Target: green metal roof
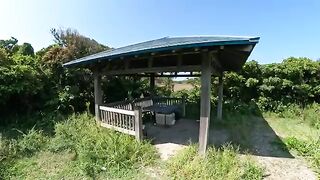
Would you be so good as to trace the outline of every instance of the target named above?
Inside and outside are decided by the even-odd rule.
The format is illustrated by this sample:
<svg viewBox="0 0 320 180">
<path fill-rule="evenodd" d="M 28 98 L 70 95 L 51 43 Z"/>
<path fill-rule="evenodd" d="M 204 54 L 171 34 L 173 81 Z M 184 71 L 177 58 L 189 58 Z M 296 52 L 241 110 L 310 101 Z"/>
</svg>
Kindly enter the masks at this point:
<svg viewBox="0 0 320 180">
<path fill-rule="evenodd" d="M 255 44 L 259 42 L 260 37 L 252 37 L 230 36 L 194 36 L 190 37 L 166 37 L 154 40 L 148 41 L 127 46 L 105 51 L 91 55 L 62 64 L 66 67 L 78 65 L 92 64 L 98 61 L 111 60 L 115 58 L 129 56 L 137 55 L 141 54 L 165 51 L 177 49 L 190 48 L 197 48 L 214 46 L 233 45 L 246 45 Z"/>
</svg>

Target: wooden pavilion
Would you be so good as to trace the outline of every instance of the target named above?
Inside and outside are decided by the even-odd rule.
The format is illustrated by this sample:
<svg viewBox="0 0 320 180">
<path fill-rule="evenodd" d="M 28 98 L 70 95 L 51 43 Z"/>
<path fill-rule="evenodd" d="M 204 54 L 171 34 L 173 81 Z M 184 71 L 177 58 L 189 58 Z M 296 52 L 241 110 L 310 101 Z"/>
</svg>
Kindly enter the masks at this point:
<svg viewBox="0 0 320 180">
<path fill-rule="evenodd" d="M 190 77 L 201 76 L 201 82 L 200 118 L 199 141 L 199 153 L 204 154 L 207 146 L 210 118 L 210 105 L 211 75 L 219 76 L 217 118 L 222 119 L 222 113 L 223 91 L 222 79 L 224 71 L 239 71 L 246 61 L 255 46 L 259 42 L 259 37 L 218 36 L 194 36 L 192 37 L 167 37 L 131 45 L 102 52 L 71 61 L 63 65 L 66 67 L 85 67 L 89 68 L 93 71 L 94 77 L 95 113 L 97 121 L 101 122 L 106 127 L 111 127 L 122 132 L 134 135 L 140 140 L 142 135 L 141 124 L 141 109 L 137 108 L 146 104 L 159 103 L 159 99 L 151 101 L 147 100 L 119 104 L 115 103 L 111 105 L 104 106 L 102 101 L 101 76 L 135 76 L 150 77 L 150 87 L 154 87 L 154 81 L 155 77 Z M 166 104 L 178 103 L 178 99 L 166 99 Z M 181 74 L 178 72 L 186 72 Z"/>
</svg>

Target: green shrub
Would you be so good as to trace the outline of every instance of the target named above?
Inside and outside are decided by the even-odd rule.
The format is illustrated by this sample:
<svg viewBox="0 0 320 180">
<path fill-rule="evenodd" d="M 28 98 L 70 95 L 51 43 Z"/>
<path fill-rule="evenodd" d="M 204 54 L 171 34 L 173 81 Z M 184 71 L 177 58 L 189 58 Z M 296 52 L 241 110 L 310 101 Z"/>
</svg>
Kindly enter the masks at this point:
<svg viewBox="0 0 320 180">
<path fill-rule="evenodd" d="M 18 156 L 31 155 L 39 151 L 45 147 L 47 142 L 48 142 L 48 137 L 47 137 L 43 135 L 42 131 L 36 130 L 34 128 L 30 129 L 27 133 L 23 133 L 22 131 L 16 130 L 19 131 L 22 135 L 23 136 L 16 138 L 18 139 L 5 139 L 0 136 L 0 161 L 3 160 L 12 158 L 16 158 Z"/>
<path fill-rule="evenodd" d="M 212 147 L 209 148 L 205 157 L 198 155 L 197 147 L 193 145 L 183 150 L 178 154 L 172 158 L 168 160 L 167 165 L 167 171 L 168 175 L 174 179 L 261 179 L 263 173 L 262 169 L 258 167 L 248 160 L 240 159 L 237 155 L 238 150 L 229 145 L 224 146 L 219 149 Z"/>
<path fill-rule="evenodd" d="M 320 129 L 320 105 L 315 103 L 311 105 L 304 109 L 303 114 L 303 119 L 308 122 L 308 123 L 314 127 L 317 127 L 315 128 Z"/>
<path fill-rule="evenodd" d="M 153 163 L 156 158 L 156 151 L 152 145 L 146 142 L 138 143 L 133 137 L 97 126 L 93 117 L 86 114 L 80 115 L 73 115 L 65 122 L 58 123 L 56 126 L 56 134 L 50 145 L 50 149 L 54 151 L 69 149 L 73 151 L 77 154 L 77 158 L 76 158 L 78 166 L 87 174 L 93 177 L 102 172 L 107 174 L 108 176 L 121 177 L 128 172 L 150 164 Z"/>
<path fill-rule="evenodd" d="M 4 139 L 0 134 L 0 162 L 1 162 L 16 155 L 17 153 L 17 141 L 13 140 L 9 141 L 10 140 Z"/>
<path fill-rule="evenodd" d="M 245 161 L 243 176 L 242 174 L 241 179 L 245 179 L 245 180 L 249 179 L 254 180 L 262 179 L 263 173 L 263 169 L 255 164 L 249 161 L 247 161 L 246 163 Z"/>
<path fill-rule="evenodd" d="M 17 147 L 18 148 L 17 150 L 21 155 L 25 154 L 29 155 L 34 154 L 34 153 L 39 151 L 45 146 L 48 139 L 47 137 L 43 135 L 42 131 L 35 130 L 33 127 L 32 129 L 27 132 L 28 133 L 23 133 L 22 138 L 18 140 Z"/>
</svg>

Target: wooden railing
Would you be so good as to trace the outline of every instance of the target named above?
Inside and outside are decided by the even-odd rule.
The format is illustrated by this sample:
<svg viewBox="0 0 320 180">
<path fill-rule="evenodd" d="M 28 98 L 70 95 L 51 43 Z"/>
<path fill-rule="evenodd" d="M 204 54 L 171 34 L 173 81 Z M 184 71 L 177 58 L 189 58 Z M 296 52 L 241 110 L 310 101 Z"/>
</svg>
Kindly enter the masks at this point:
<svg viewBox="0 0 320 180">
<path fill-rule="evenodd" d="M 154 105 L 153 100 L 154 99 L 150 97 L 147 97 L 143 98 L 135 99 L 132 104 L 133 104 L 134 107 L 138 106 L 142 108 L 148 107 Z"/>
<path fill-rule="evenodd" d="M 103 106 L 99 107 L 100 111 L 101 121 L 100 125 L 104 127 L 113 129 L 120 132 L 135 136 L 137 140 L 142 140 L 142 115 L 141 108 L 137 107 L 133 110 L 127 110 L 118 108 Z"/>
<path fill-rule="evenodd" d="M 148 97 L 149 98 L 144 98 L 136 99 L 132 101 L 123 101 L 111 103 L 99 106 L 99 111 L 101 119 L 100 125 L 104 127 L 110 128 L 123 133 L 136 136 L 136 140 L 142 140 L 142 109 L 150 106 L 157 105 L 170 106 L 177 105 L 181 107 L 181 114 L 184 118 L 185 114 L 185 98 L 157 97 L 152 98 Z"/>
<path fill-rule="evenodd" d="M 106 104 L 104 106 L 116 108 L 120 109 L 129 110 L 133 110 L 133 108 L 132 101 L 128 100 L 124 101 L 120 101 Z"/>
<path fill-rule="evenodd" d="M 152 99 L 154 100 L 153 101 L 154 105 L 158 105 L 169 106 L 176 105 L 180 106 L 181 110 L 181 114 L 183 118 L 185 115 L 185 100 L 184 96 L 183 98 L 164 97 L 156 97 Z"/>
<path fill-rule="evenodd" d="M 155 97 L 154 99 L 153 97 L 153 101 L 155 104 L 164 105 L 178 105 L 183 103 L 183 98 L 179 98 L 163 97 Z"/>
</svg>

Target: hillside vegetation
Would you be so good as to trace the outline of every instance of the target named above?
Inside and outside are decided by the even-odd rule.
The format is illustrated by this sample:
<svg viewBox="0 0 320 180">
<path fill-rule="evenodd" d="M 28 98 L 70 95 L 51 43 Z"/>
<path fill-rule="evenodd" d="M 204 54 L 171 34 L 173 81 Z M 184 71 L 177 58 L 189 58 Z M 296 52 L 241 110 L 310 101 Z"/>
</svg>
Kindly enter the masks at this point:
<svg viewBox="0 0 320 180">
<path fill-rule="evenodd" d="M 262 178 L 263 170 L 250 160 L 238 161 L 238 147 L 229 145 L 222 148 L 212 147 L 204 161 L 195 154 L 196 148 L 192 146 L 166 164 L 159 163 L 158 155 L 149 142 L 137 143 L 132 137 L 97 127 L 91 115 L 93 111 L 93 82 L 91 69 L 81 68 L 67 69 L 62 67 L 63 63 L 78 58 L 105 50 L 110 48 L 80 34 L 76 31 L 70 29 L 62 30 L 52 29 L 53 44 L 35 52 L 31 44 L 27 43 L 19 44 L 17 39 L 0 40 L 0 179 L 36 179 L 50 176 L 54 179 L 121 178 L 148 178 L 150 174 L 146 173 L 145 169 L 160 164 L 164 167 L 169 166 L 168 170 L 162 169 L 163 175 L 178 179 L 178 175 L 190 179 L 201 178 L 258 179 Z M 319 171 L 320 153 L 319 131 L 320 127 L 320 62 L 304 57 L 290 57 L 278 63 L 260 65 L 257 61 L 248 61 L 240 72 L 224 72 L 224 111 L 236 113 L 240 116 L 249 114 L 260 117 L 266 117 L 269 124 L 281 134 L 282 140 L 287 148 L 306 158 L 317 172 Z M 104 102 L 111 102 L 139 97 L 142 93 L 146 96 L 150 94 L 148 79 L 137 77 L 103 77 Z M 198 105 L 199 107 L 200 82 L 198 78 L 188 80 L 193 88 L 172 93 L 172 79 L 162 79 L 164 86 L 156 88 L 157 95 L 186 96 L 188 100 L 187 105 L 187 116 L 194 118 L 199 118 Z M 214 110 L 217 100 L 217 78 L 213 78 L 211 100 Z M 245 132 L 245 121 L 230 121 L 228 127 L 233 128 L 237 126 Z"/>
</svg>

